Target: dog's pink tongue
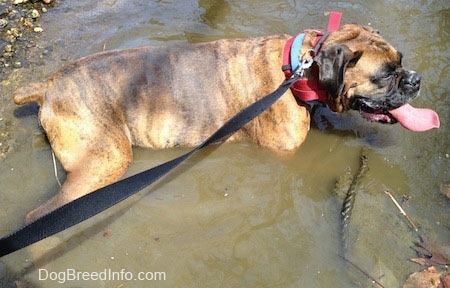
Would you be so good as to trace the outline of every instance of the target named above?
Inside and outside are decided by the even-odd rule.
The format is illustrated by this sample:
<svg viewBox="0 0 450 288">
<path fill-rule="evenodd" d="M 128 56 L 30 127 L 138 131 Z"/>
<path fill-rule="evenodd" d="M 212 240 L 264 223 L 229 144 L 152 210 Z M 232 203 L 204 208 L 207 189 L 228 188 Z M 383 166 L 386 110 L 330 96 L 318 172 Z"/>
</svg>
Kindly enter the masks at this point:
<svg viewBox="0 0 450 288">
<path fill-rule="evenodd" d="M 419 108 L 415 108 L 408 104 L 404 105 L 388 112 L 404 127 L 412 131 L 426 131 L 431 129 L 440 127 L 440 122 L 438 114 L 434 111 L 430 109 Z"/>
</svg>

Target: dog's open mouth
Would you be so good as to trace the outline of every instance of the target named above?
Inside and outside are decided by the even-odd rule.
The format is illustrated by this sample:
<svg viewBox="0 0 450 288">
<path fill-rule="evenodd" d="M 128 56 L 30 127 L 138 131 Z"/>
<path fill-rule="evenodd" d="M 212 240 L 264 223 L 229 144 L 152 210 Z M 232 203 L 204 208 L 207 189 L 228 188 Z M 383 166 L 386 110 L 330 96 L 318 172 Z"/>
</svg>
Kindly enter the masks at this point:
<svg viewBox="0 0 450 288">
<path fill-rule="evenodd" d="M 366 112 L 361 110 L 360 113 L 364 119 L 365 119 L 372 122 L 377 122 L 391 124 L 397 123 L 398 121 L 388 112 L 380 111 L 382 112 L 370 112 L 372 113 Z"/>
<path fill-rule="evenodd" d="M 370 121 L 392 124 L 399 122 L 402 126 L 409 130 L 414 131 L 426 131 L 435 128 L 439 128 L 440 124 L 439 118 L 438 114 L 434 111 L 430 109 L 420 108 L 415 108 L 409 104 L 405 104 L 397 108 L 386 111 L 380 111 L 368 112 L 360 110 L 362 117 Z"/>
</svg>

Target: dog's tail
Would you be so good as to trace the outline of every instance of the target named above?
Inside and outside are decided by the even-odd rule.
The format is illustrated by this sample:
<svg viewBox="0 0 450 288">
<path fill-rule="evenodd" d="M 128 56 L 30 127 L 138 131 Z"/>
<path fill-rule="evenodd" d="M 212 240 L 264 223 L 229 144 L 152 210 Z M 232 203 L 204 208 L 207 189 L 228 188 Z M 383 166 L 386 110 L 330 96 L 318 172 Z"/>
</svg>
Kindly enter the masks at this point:
<svg viewBox="0 0 450 288">
<path fill-rule="evenodd" d="M 33 82 L 17 89 L 13 94 L 13 100 L 15 104 L 22 105 L 27 103 L 36 102 L 41 106 L 42 105 L 45 92 L 46 88 L 46 82 Z"/>
</svg>

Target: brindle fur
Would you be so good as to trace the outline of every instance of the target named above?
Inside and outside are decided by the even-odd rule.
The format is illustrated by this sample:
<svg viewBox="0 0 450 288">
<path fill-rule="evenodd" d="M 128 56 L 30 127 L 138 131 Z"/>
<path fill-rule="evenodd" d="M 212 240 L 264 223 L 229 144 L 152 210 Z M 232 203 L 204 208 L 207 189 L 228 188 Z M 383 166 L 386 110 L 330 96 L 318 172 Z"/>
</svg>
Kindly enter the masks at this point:
<svg viewBox="0 0 450 288">
<path fill-rule="evenodd" d="M 212 133 L 233 115 L 259 98 L 275 90 L 285 77 L 281 71 L 283 47 L 289 35 L 281 35 L 257 38 L 220 40 L 208 43 L 180 45 L 171 47 L 143 47 L 119 51 L 109 51 L 82 58 L 64 67 L 44 82 L 32 83 L 14 93 L 14 103 L 23 104 L 35 101 L 40 105 L 39 119 L 46 133 L 53 150 L 67 173 L 67 177 L 60 190 L 53 198 L 27 215 L 26 220 L 30 221 L 70 201 L 116 181 L 123 175 L 132 161 L 132 145 L 156 149 L 180 146 L 192 146 L 198 144 Z M 332 33 L 323 45 L 323 51 L 333 44 L 344 45 L 353 52 L 345 62 L 358 57 L 356 64 L 346 70 L 342 92 L 330 99 L 328 104 L 333 111 L 342 112 L 349 109 L 349 99 L 354 95 L 369 95 L 386 92 L 387 87 L 378 87 L 369 79 L 387 63 L 400 63 L 399 53 L 370 28 L 346 24 L 341 30 Z M 294 150 L 302 144 L 309 130 L 310 116 L 305 105 L 297 101 L 289 91 L 268 110 L 226 140 L 247 140 L 273 150 Z M 308 32 L 302 53 L 312 46 L 315 32 Z"/>
</svg>

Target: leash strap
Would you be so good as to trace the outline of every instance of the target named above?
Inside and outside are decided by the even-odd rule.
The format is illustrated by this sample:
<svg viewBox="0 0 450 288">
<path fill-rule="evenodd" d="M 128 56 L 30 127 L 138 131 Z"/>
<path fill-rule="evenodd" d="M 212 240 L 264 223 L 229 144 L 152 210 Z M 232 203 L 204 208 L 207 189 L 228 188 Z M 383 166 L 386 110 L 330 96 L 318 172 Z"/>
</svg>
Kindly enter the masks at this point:
<svg viewBox="0 0 450 288">
<path fill-rule="evenodd" d="M 208 145 L 218 141 L 236 131 L 256 117 L 268 108 L 282 96 L 289 88 L 292 84 L 298 80 L 303 69 L 301 66 L 298 72 L 281 84 L 278 89 L 239 112 L 229 120 L 205 141 L 184 155 L 155 167 L 119 181 L 107 186 L 85 195 L 66 204 L 22 227 L 8 235 L 0 239 L 0 257 L 4 256 L 23 248 L 75 225 L 107 209 L 133 195 L 156 181 L 168 173 L 193 154 Z"/>
</svg>

